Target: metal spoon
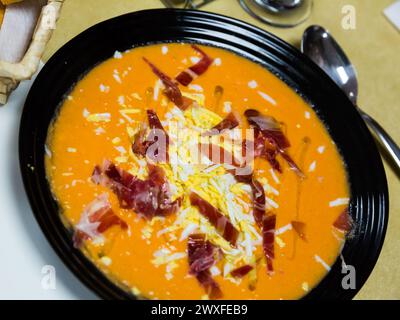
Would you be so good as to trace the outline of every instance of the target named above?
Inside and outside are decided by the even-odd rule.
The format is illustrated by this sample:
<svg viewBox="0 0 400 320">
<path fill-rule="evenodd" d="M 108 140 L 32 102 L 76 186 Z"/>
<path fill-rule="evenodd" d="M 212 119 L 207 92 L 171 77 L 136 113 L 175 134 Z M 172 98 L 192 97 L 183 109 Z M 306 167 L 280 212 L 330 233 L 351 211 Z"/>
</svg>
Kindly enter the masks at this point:
<svg viewBox="0 0 400 320">
<path fill-rule="evenodd" d="M 323 27 L 315 25 L 306 29 L 303 35 L 301 46 L 301 51 L 314 61 L 318 66 L 326 72 L 347 95 L 353 103 L 381 146 L 393 162 L 396 167 L 398 173 L 400 173 L 400 148 L 378 122 L 362 110 L 357 106 L 358 86 L 356 71 L 349 59 L 335 40 Z"/>
</svg>

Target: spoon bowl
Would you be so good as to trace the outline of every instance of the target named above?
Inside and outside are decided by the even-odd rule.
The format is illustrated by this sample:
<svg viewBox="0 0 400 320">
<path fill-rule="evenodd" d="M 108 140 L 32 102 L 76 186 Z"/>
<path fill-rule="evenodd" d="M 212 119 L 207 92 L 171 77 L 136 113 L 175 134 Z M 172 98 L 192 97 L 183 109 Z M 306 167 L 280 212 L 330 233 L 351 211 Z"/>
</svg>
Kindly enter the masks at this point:
<svg viewBox="0 0 400 320">
<path fill-rule="evenodd" d="M 320 26 L 314 25 L 306 29 L 303 35 L 301 46 L 301 50 L 309 57 L 335 81 L 349 97 L 353 104 L 357 104 L 358 88 L 357 74 L 355 69 L 350 60 L 339 45 L 326 29 Z"/>
<path fill-rule="evenodd" d="M 357 106 L 358 88 L 357 74 L 355 69 L 350 60 L 336 41 L 324 27 L 314 25 L 307 28 L 303 35 L 301 43 L 301 51 L 319 66 L 346 94 L 358 111 L 373 133 L 382 150 L 392 166 L 396 173 L 400 176 L 400 148 L 390 136 L 378 122 L 362 110 Z"/>
</svg>

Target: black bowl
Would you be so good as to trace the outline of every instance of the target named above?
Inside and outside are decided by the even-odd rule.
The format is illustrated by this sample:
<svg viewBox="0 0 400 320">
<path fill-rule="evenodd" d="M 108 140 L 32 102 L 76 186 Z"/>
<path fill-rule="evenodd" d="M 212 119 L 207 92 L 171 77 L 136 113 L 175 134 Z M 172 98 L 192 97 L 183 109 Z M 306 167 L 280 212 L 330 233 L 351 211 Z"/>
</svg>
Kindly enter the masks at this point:
<svg viewBox="0 0 400 320">
<path fill-rule="evenodd" d="M 52 196 L 45 173 L 44 159 L 47 130 L 65 96 L 82 76 L 99 63 L 111 57 L 116 50 L 123 51 L 131 47 L 163 42 L 191 42 L 224 48 L 264 66 L 288 84 L 309 102 L 325 125 L 340 151 L 347 168 L 352 197 L 350 211 L 356 225 L 354 237 L 345 244 L 342 254 L 346 264 L 354 266 L 356 273 L 356 289 L 345 290 L 342 286 L 343 277 L 341 259 L 338 259 L 326 277 L 304 299 L 351 299 L 363 285 L 376 263 L 384 240 L 388 218 L 388 195 L 386 177 L 377 148 L 365 124 L 345 94 L 315 65 L 297 50 L 277 37 L 248 24 L 231 18 L 211 13 L 197 11 L 158 9 L 131 13 L 100 23 L 80 34 L 61 48 L 46 64 L 36 79 L 28 95 L 22 116 L 19 139 L 20 165 L 26 191 L 36 218 L 47 238 L 66 265 L 75 273 L 78 278 L 102 298 L 132 299 L 136 298 L 116 285 L 105 276 L 78 250 L 74 249 L 71 239 L 71 232 L 61 222 L 57 203 Z"/>
</svg>

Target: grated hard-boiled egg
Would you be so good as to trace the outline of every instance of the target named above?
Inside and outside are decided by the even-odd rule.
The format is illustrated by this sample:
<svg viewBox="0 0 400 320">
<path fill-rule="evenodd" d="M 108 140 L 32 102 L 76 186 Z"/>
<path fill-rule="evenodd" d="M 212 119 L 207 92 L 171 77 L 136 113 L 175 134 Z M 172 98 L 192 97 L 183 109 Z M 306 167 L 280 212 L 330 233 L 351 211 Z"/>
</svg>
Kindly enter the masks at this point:
<svg viewBox="0 0 400 320">
<path fill-rule="evenodd" d="M 201 133 L 213 127 L 223 120 L 219 115 L 201 106 L 205 104 L 200 94 L 183 94 L 198 103 L 184 111 L 172 105 L 165 114 L 165 128 L 171 139 L 169 147 L 169 163 L 158 164 L 163 168 L 170 186 L 172 200 L 185 196 L 175 220 L 171 225 L 157 232 L 157 236 L 165 236 L 183 241 L 192 233 L 203 232 L 209 240 L 223 251 L 224 275 L 232 281 L 237 281 L 230 276 L 228 270 L 232 270 L 244 263 L 251 263 L 255 261 L 254 254 L 262 242 L 262 237 L 258 230 L 252 214 L 251 197 L 251 191 L 248 186 L 237 182 L 233 175 L 227 172 L 224 165 L 214 163 L 198 150 L 199 143 L 211 143 L 217 145 L 234 154 L 241 154 L 241 144 L 227 143 L 218 136 L 208 137 L 202 137 Z M 192 207 L 188 195 L 191 191 L 195 192 L 227 216 L 236 229 L 240 230 L 236 247 L 234 247 L 220 235 L 214 226 L 200 213 L 196 207 Z M 184 257 L 169 250 L 155 252 L 154 265 L 167 264 L 179 257 Z M 135 165 L 132 169 L 136 175 L 143 173 L 145 165 L 133 153 L 128 152 Z M 265 179 L 263 183 L 266 193 L 270 193 L 269 182 Z M 128 135 L 132 138 L 137 130 L 127 127 Z M 171 270 L 167 270 L 168 277 L 172 276 Z"/>
</svg>

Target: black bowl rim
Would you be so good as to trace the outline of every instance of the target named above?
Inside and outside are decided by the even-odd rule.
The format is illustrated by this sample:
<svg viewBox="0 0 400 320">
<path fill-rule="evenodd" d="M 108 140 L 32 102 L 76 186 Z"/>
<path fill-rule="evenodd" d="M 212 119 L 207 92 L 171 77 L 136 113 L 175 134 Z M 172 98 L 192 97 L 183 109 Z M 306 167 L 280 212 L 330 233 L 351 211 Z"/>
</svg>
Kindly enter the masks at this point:
<svg viewBox="0 0 400 320">
<path fill-rule="evenodd" d="M 19 139 L 19 161 L 25 190 L 35 217 L 43 232 L 53 248 L 68 267 L 84 284 L 101 297 L 107 299 L 128 299 L 137 298 L 122 289 L 103 275 L 82 253 L 71 246 L 71 240 L 65 236 L 65 230 L 60 227 L 61 219 L 49 216 L 55 209 L 46 207 L 49 194 L 49 189 L 44 177 L 38 171 L 43 172 L 43 158 L 37 157 L 45 153 L 36 145 L 39 128 L 32 127 L 31 119 L 35 117 L 35 102 L 40 101 L 42 89 L 45 85 L 47 75 L 55 72 L 52 68 L 59 70 L 60 65 L 69 64 L 67 57 L 69 51 L 78 48 L 84 41 L 100 31 L 123 22 L 145 19 L 163 22 L 153 18 L 157 16 L 169 23 L 175 22 L 182 30 L 191 26 L 201 30 L 218 32 L 220 28 L 238 37 L 240 32 L 252 44 L 266 50 L 271 50 L 279 62 L 273 67 L 263 60 L 257 61 L 281 77 L 282 67 L 287 72 L 293 73 L 293 78 L 308 77 L 314 81 L 320 81 L 324 86 L 323 90 L 333 92 L 338 101 L 343 104 L 338 107 L 341 114 L 351 125 L 341 130 L 353 128 L 358 130 L 357 137 L 348 138 L 362 142 L 363 148 L 353 152 L 365 152 L 368 157 L 364 159 L 373 169 L 367 168 L 364 162 L 352 162 L 350 158 L 344 159 L 347 165 L 352 167 L 361 166 L 364 172 L 371 172 L 368 176 L 356 183 L 360 184 L 369 178 L 375 185 L 361 195 L 353 193 L 350 211 L 357 222 L 359 218 L 365 228 L 361 230 L 358 238 L 350 243 L 364 241 L 367 246 L 351 248 L 347 241 L 342 254 L 352 262 L 355 256 L 362 260 L 361 271 L 357 276 L 357 288 L 353 290 L 345 290 L 337 285 L 340 278 L 341 263 L 338 259 L 328 274 L 304 299 L 351 299 L 361 288 L 374 268 L 383 244 L 388 222 L 388 189 L 383 165 L 375 144 L 365 124 L 351 103 L 331 79 L 326 75 L 310 60 L 295 48 L 272 34 L 242 21 L 230 17 L 203 11 L 168 9 L 153 9 L 129 13 L 104 21 L 89 28 L 68 42 L 51 57 L 39 74 L 27 97 L 21 120 Z M 193 37 L 194 30 L 190 30 L 192 36 L 185 37 L 184 42 L 198 42 L 209 45 L 219 46 L 225 40 L 219 39 L 215 40 L 211 34 L 202 34 L 203 38 Z M 328 121 L 334 114 L 329 114 L 327 109 L 321 111 L 320 107 L 312 105 L 323 122 Z M 305 88 L 299 89 L 288 77 L 285 81 L 300 94 L 304 93 Z M 361 214 L 368 209 L 367 221 L 363 220 Z M 163 39 L 161 34 L 161 39 L 155 42 L 168 42 L 168 37 Z M 251 50 L 251 49 L 242 47 L 234 52 Z M 53 116 L 56 112 L 57 106 L 53 104 Z M 300 62 L 300 65 L 293 66 L 293 61 Z M 265 59 L 270 52 L 266 51 Z M 240 46 L 231 42 L 232 46 Z M 339 150 L 343 151 L 340 143 Z M 280 65 L 283 60 L 286 64 Z M 337 142 L 335 137 L 331 138 Z M 331 283 L 336 282 L 336 286 Z"/>
</svg>

